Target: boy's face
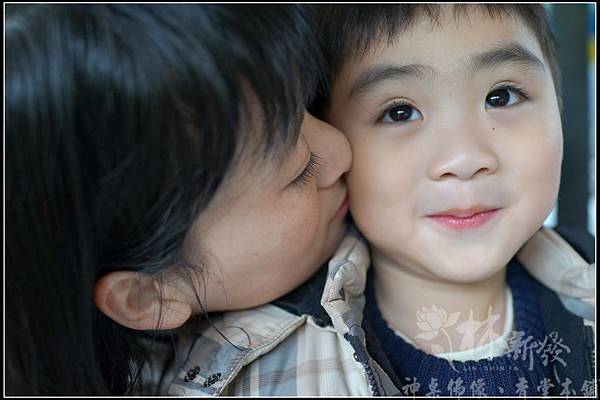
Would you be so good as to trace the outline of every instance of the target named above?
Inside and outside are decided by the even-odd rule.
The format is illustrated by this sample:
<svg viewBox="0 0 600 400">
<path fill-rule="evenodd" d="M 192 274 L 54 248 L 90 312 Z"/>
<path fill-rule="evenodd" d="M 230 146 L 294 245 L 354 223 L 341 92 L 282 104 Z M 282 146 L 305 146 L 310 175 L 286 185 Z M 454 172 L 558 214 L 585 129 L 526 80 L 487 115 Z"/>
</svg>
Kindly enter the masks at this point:
<svg viewBox="0 0 600 400">
<path fill-rule="evenodd" d="M 531 235 L 543 224 L 557 197 L 562 155 L 562 133 L 558 105 L 549 66 L 535 37 L 520 20 L 507 17 L 492 19 L 474 11 L 457 20 L 447 12 L 439 27 L 434 27 L 426 20 L 420 21 L 406 32 L 399 35 L 391 46 L 383 42 L 360 60 L 347 60 L 334 83 L 328 120 L 349 137 L 353 150 L 353 165 L 348 175 L 351 211 L 357 225 L 372 245 L 376 261 L 397 263 L 425 277 L 459 282 L 474 282 L 491 276 L 504 266 Z"/>
</svg>

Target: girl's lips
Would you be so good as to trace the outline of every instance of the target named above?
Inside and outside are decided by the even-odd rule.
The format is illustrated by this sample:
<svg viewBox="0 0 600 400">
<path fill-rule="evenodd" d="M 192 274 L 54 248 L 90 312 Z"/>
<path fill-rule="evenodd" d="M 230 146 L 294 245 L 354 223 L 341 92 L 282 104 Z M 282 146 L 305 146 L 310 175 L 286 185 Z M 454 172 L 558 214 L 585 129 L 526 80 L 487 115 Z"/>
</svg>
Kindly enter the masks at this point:
<svg viewBox="0 0 600 400">
<path fill-rule="evenodd" d="M 492 209 L 488 210 L 474 212 L 468 210 L 458 211 L 451 211 L 446 214 L 429 215 L 428 217 L 441 224 L 452 229 L 460 230 L 474 228 L 484 225 L 496 215 L 499 209 Z"/>
<path fill-rule="evenodd" d="M 349 206 L 349 197 L 346 193 L 346 195 L 339 208 L 333 218 L 334 219 L 343 218 L 346 214 L 348 212 Z"/>
</svg>

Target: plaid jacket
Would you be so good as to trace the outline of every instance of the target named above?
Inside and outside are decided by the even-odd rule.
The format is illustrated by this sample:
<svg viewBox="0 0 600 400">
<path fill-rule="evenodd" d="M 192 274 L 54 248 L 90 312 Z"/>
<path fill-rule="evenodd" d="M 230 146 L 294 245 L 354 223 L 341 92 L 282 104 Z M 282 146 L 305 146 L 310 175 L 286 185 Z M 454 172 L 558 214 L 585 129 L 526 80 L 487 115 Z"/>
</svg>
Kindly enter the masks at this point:
<svg viewBox="0 0 600 400">
<path fill-rule="evenodd" d="M 161 394 L 181 396 L 350 396 L 401 395 L 398 379 L 386 373 L 390 368 L 382 368 L 367 351 L 365 332 L 362 326 L 365 288 L 369 257 L 366 245 L 357 232 L 352 229 L 344 239 L 328 266 L 291 294 L 275 302 L 249 310 L 230 312 L 214 316 L 211 323 L 203 322 L 191 327 L 195 334 L 182 337 L 179 343 L 181 353 L 185 357 L 173 371 L 174 376 L 168 378 Z M 528 246 L 523 248 L 519 256 L 536 278 L 555 290 L 562 290 L 561 301 L 576 312 L 588 313 L 595 289 L 595 279 L 588 280 L 595 271 L 579 257 L 568 251 L 571 247 L 552 231 L 541 229 Z M 542 266 L 550 262 L 552 274 L 542 274 Z M 548 256 L 540 257 L 541 250 Z"/>
</svg>

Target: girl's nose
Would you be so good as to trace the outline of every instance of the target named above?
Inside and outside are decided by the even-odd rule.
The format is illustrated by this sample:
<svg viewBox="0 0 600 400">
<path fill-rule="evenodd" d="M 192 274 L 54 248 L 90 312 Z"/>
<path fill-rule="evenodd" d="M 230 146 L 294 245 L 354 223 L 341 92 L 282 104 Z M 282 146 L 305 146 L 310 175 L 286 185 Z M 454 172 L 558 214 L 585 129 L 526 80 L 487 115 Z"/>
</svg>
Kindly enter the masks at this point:
<svg viewBox="0 0 600 400">
<path fill-rule="evenodd" d="M 321 164 L 317 179 L 317 184 L 318 188 L 326 188 L 335 184 L 340 178 L 345 173 L 351 168 L 352 156 L 350 144 L 341 132 L 331 125 L 316 118 L 306 111 L 302 127 L 303 133 L 309 142 L 312 151 L 321 158 Z"/>
</svg>

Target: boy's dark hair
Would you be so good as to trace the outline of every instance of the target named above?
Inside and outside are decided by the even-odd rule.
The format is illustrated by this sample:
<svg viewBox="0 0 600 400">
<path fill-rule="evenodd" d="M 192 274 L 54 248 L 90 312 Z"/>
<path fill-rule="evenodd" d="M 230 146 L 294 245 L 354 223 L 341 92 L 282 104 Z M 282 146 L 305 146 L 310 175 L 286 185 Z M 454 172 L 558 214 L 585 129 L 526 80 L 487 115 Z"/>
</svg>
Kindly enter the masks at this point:
<svg viewBox="0 0 600 400">
<path fill-rule="evenodd" d="M 260 132 L 265 157 L 292 149 L 298 138 L 304 108 L 322 68 L 314 21 L 307 6 L 181 5 L 51 5 L 11 5 L 5 8 L 6 265 L 6 393 L 13 395 L 119 395 L 136 393 L 142 382 L 138 377 L 150 355 L 139 343 L 148 333 L 125 328 L 99 312 L 92 301 L 96 279 L 111 271 L 122 269 L 152 273 L 174 266 L 183 266 L 180 271 L 203 271 L 180 259 L 183 240 L 196 215 L 208 204 L 234 161 L 235 150 L 247 140 L 249 127 L 240 116 L 240 108 L 250 107 L 246 89 L 251 88 L 259 106 L 265 123 Z"/>
<path fill-rule="evenodd" d="M 391 44 L 396 35 L 403 33 L 424 17 L 435 25 L 439 25 L 442 9 L 440 4 L 395 4 L 373 5 L 314 5 L 322 37 L 324 50 L 328 59 L 329 83 L 339 73 L 342 65 L 350 57 L 364 56 L 371 47 L 374 41 L 383 40 Z M 539 4 L 453 4 L 454 18 L 460 18 L 476 7 L 492 18 L 499 18 L 506 16 L 521 18 L 534 34 L 550 67 L 559 103 L 561 105 L 560 74 L 557 58 L 555 39 L 549 25 L 549 17 L 543 5 Z M 321 91 L 320 96 L 310 109 L 316 116 L 321 116 L 328 106 L 328 97 L 326 89 Z"/>
</svg>

